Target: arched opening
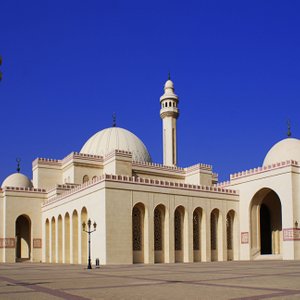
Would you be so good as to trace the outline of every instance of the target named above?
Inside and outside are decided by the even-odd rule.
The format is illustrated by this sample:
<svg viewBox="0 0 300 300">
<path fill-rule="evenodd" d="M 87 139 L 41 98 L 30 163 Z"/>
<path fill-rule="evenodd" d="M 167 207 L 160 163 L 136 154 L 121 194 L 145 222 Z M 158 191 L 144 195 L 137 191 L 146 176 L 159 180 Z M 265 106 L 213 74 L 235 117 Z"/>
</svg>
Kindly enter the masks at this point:
<svg viewBox="0 0 300 300">
<path fill-rule="evenodd" d="M 193 253 L 194 261 L 196 262 L 200 262 L 202 254 L 201 253 L 201 249 L 203 249 L 202 241 L 202 217 L 203 219 L 202 212 L 202 208 L 196 208 L 193 213 Z"/>
<path fill-rule="evenodd" d="M 232 210 L 231 210 L 227 213 L 226 220 L 226 235 L 227 253 L 227 260 L 234 260 L 234 250 L 235 246 L 234 237 L 234 228 L 235 216 L 235 212 Z"/>
<path fill-rule="evenodd" d="M 25 215 L 20 215 L 16 220 L 15 225 L 16 247 L 16 261 L 19 261 L 30 260 L 31 252 L 31 221 L 29 217 Z"/>
<path fill-rule="evenodd" d="M 58 237 L 57 236 L 58 246 L 58 263 L 62 263 L 62 257 L 63 249 L 62 240 L 63 236 L 62 225 L 62 217 L 63 216 L 59 215 L 58 220 L 58 233 L 57 231 Z"/>
<path fill-rule="evenodd" d="M 154 213 L 154 237 L 155 263 L 163 263 L 165 260 L 165 253 L 164 255 L 165 247 L 165 240 L 164 242 L 165 236 L 165 206 L 163 205 L 159 205 L 155 208 Z"/>
<path fill-rule="evenodd" d="M 84 175 L 83 178 L 83 183 L 85 183 L 89 181 L 89 176 L 88 175 Z"/>
<path fill-rule="evenodd" d="M 211 213 L 210 219 L 211 231 L 211 261 L 219 261 L 223 259 L 222 254 L 222 217 L 219 210 L 218 209 L 214 209 Z"/>
<path fill-rule="evenodd" d="M 133 207 L 132 214 L 132 236 L 133 258 L 133 263 L 144 263 L 144 238 L 145 236 L 144 231 L 145 211 L 145 207 L 142 203 L 138 203 Z"/>
<path fill-rule="evenodd" d="M 75 209 L 72 215 L 72 251 L 73 255 L 72 256 L 72 260 L 73 264 L 78 264 L 78 214 L 76 210 Z"/>
<path fill-rule="evenodd" d="M 184 256 L 184 242 L 183 244 L 184 238 L 184 218 L 185 210 L 183 206 L 178 206 L 180 207 L 177 207 L 174 213 L 174 233 L 175 253 L 175 262 L 183 262 Z"/>
<path fill-rule="evenodd" d="M 56 218 L 52 217 L 51 222 L 51 263 L 55 263 L 56 261 L 56 234 L 55 223 L 55 219 Z"/>
<path fill-rule="evenodd" d="M 45 226 L 45 260 L 48 264 L 50 261 L 50 224 L 49 219 L 46 219 Z"/>
<path fill-rule="evenodd" d="M 87 262 L 87 256 L 88 238 L 88 234 L 84 232 L 82 232 L 81 237 L 81 264 L 86 264 Z M 87 214 L 87 210 L 84 206 L 81 211 L 81 223 L 83 223 L 83 221 L 86 225 L 87 223 L 88 218 Z"/>
<path fill-rule="evenodd" d="M 251 253 L 252 259 L 259 255 L 280 255 L 282 247 L 282 217 L 281 202 L 279 196 L 272 190 L 268 188 L 263 188 L 255 194 L 251 202 L 250 207 L 251 240 Z"/>
<path fill-rule="evenodd" d="M 64 227 L 64 236 L 65 240 L 64 253 L 64 262 L 66 263 L 70 263 L 70 217 L 68 212 L 67 214 L 66 212 L 64 222 L 65 220 Z"/>
</svg>

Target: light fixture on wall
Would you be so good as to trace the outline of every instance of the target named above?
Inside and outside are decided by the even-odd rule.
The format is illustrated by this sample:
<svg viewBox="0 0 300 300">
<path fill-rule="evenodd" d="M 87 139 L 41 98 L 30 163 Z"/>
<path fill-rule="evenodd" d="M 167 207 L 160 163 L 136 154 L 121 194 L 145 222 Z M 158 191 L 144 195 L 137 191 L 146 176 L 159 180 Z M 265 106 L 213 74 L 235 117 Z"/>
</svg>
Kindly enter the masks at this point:
<svg viewBox="0 0 300 300">
<path fill-rule="evenodd" d="M 297 230 L 298 226 L 298 221 L 296 219 L 295 223 L 295 227 Z"/>
</svg>

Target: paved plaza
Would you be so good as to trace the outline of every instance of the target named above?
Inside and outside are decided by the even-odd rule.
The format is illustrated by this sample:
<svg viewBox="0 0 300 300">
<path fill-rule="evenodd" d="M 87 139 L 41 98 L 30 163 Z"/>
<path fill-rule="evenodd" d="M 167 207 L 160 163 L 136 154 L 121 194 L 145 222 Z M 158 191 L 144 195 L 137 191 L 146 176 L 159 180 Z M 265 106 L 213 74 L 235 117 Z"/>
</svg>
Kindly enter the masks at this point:
<svg viewBox="0 0 300 300">
<path fill-rule="evenodd" d="M 300 299 L 300 261 L 257 261 L 253 262 L 225 262 L 182 264 L 128 265 L 114 266 L 102 266 L 98 269 L 87 270 L 84 266 L 74 265 L 18 263 L 14 264 L 0 264 L 0 299 L 73 299 L 77 300 L 90 299 L 250 299 Z"/>
</svg>

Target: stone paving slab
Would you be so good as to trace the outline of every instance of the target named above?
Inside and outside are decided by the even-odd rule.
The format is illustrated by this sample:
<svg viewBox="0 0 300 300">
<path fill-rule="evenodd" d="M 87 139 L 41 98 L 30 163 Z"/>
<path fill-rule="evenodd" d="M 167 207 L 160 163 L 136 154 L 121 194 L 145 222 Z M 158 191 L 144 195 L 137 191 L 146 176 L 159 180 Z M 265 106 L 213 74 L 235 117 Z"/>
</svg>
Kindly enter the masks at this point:
<svg viewBox="0 0 300 300">
<path fill-rule="evenodd" d="M 300 299 L 300 261 L 267 261 L 195 263 L 189 264 L 121 265 L 102 266 L 98 269 L 87 270 L 85 266 L 77 265 L 22 263 L 12 264 L 0 264 L 0 299 L 20 299 L 24 300 L 31 299 L 70 299 L 74 300 L 97 299 L 218 299 L 242 299 L 246 300 L 267 299 Z"/>
</svg>

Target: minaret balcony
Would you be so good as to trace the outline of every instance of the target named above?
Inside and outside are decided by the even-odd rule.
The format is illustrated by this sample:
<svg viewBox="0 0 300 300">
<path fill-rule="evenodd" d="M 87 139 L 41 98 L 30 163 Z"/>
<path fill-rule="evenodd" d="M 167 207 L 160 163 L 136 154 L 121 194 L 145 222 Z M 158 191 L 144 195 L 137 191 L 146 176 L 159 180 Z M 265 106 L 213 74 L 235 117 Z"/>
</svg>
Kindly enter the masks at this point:
<svg viewBox="0 0 300 300">
<path fill-rule="evenodd" d="M 179 109 L 176 107 L 165 107 L 160 110 L 160 115 L 162 119 L 166 117 L 171 117 L 178 118 L 179 114 Z"/>
</svg>

